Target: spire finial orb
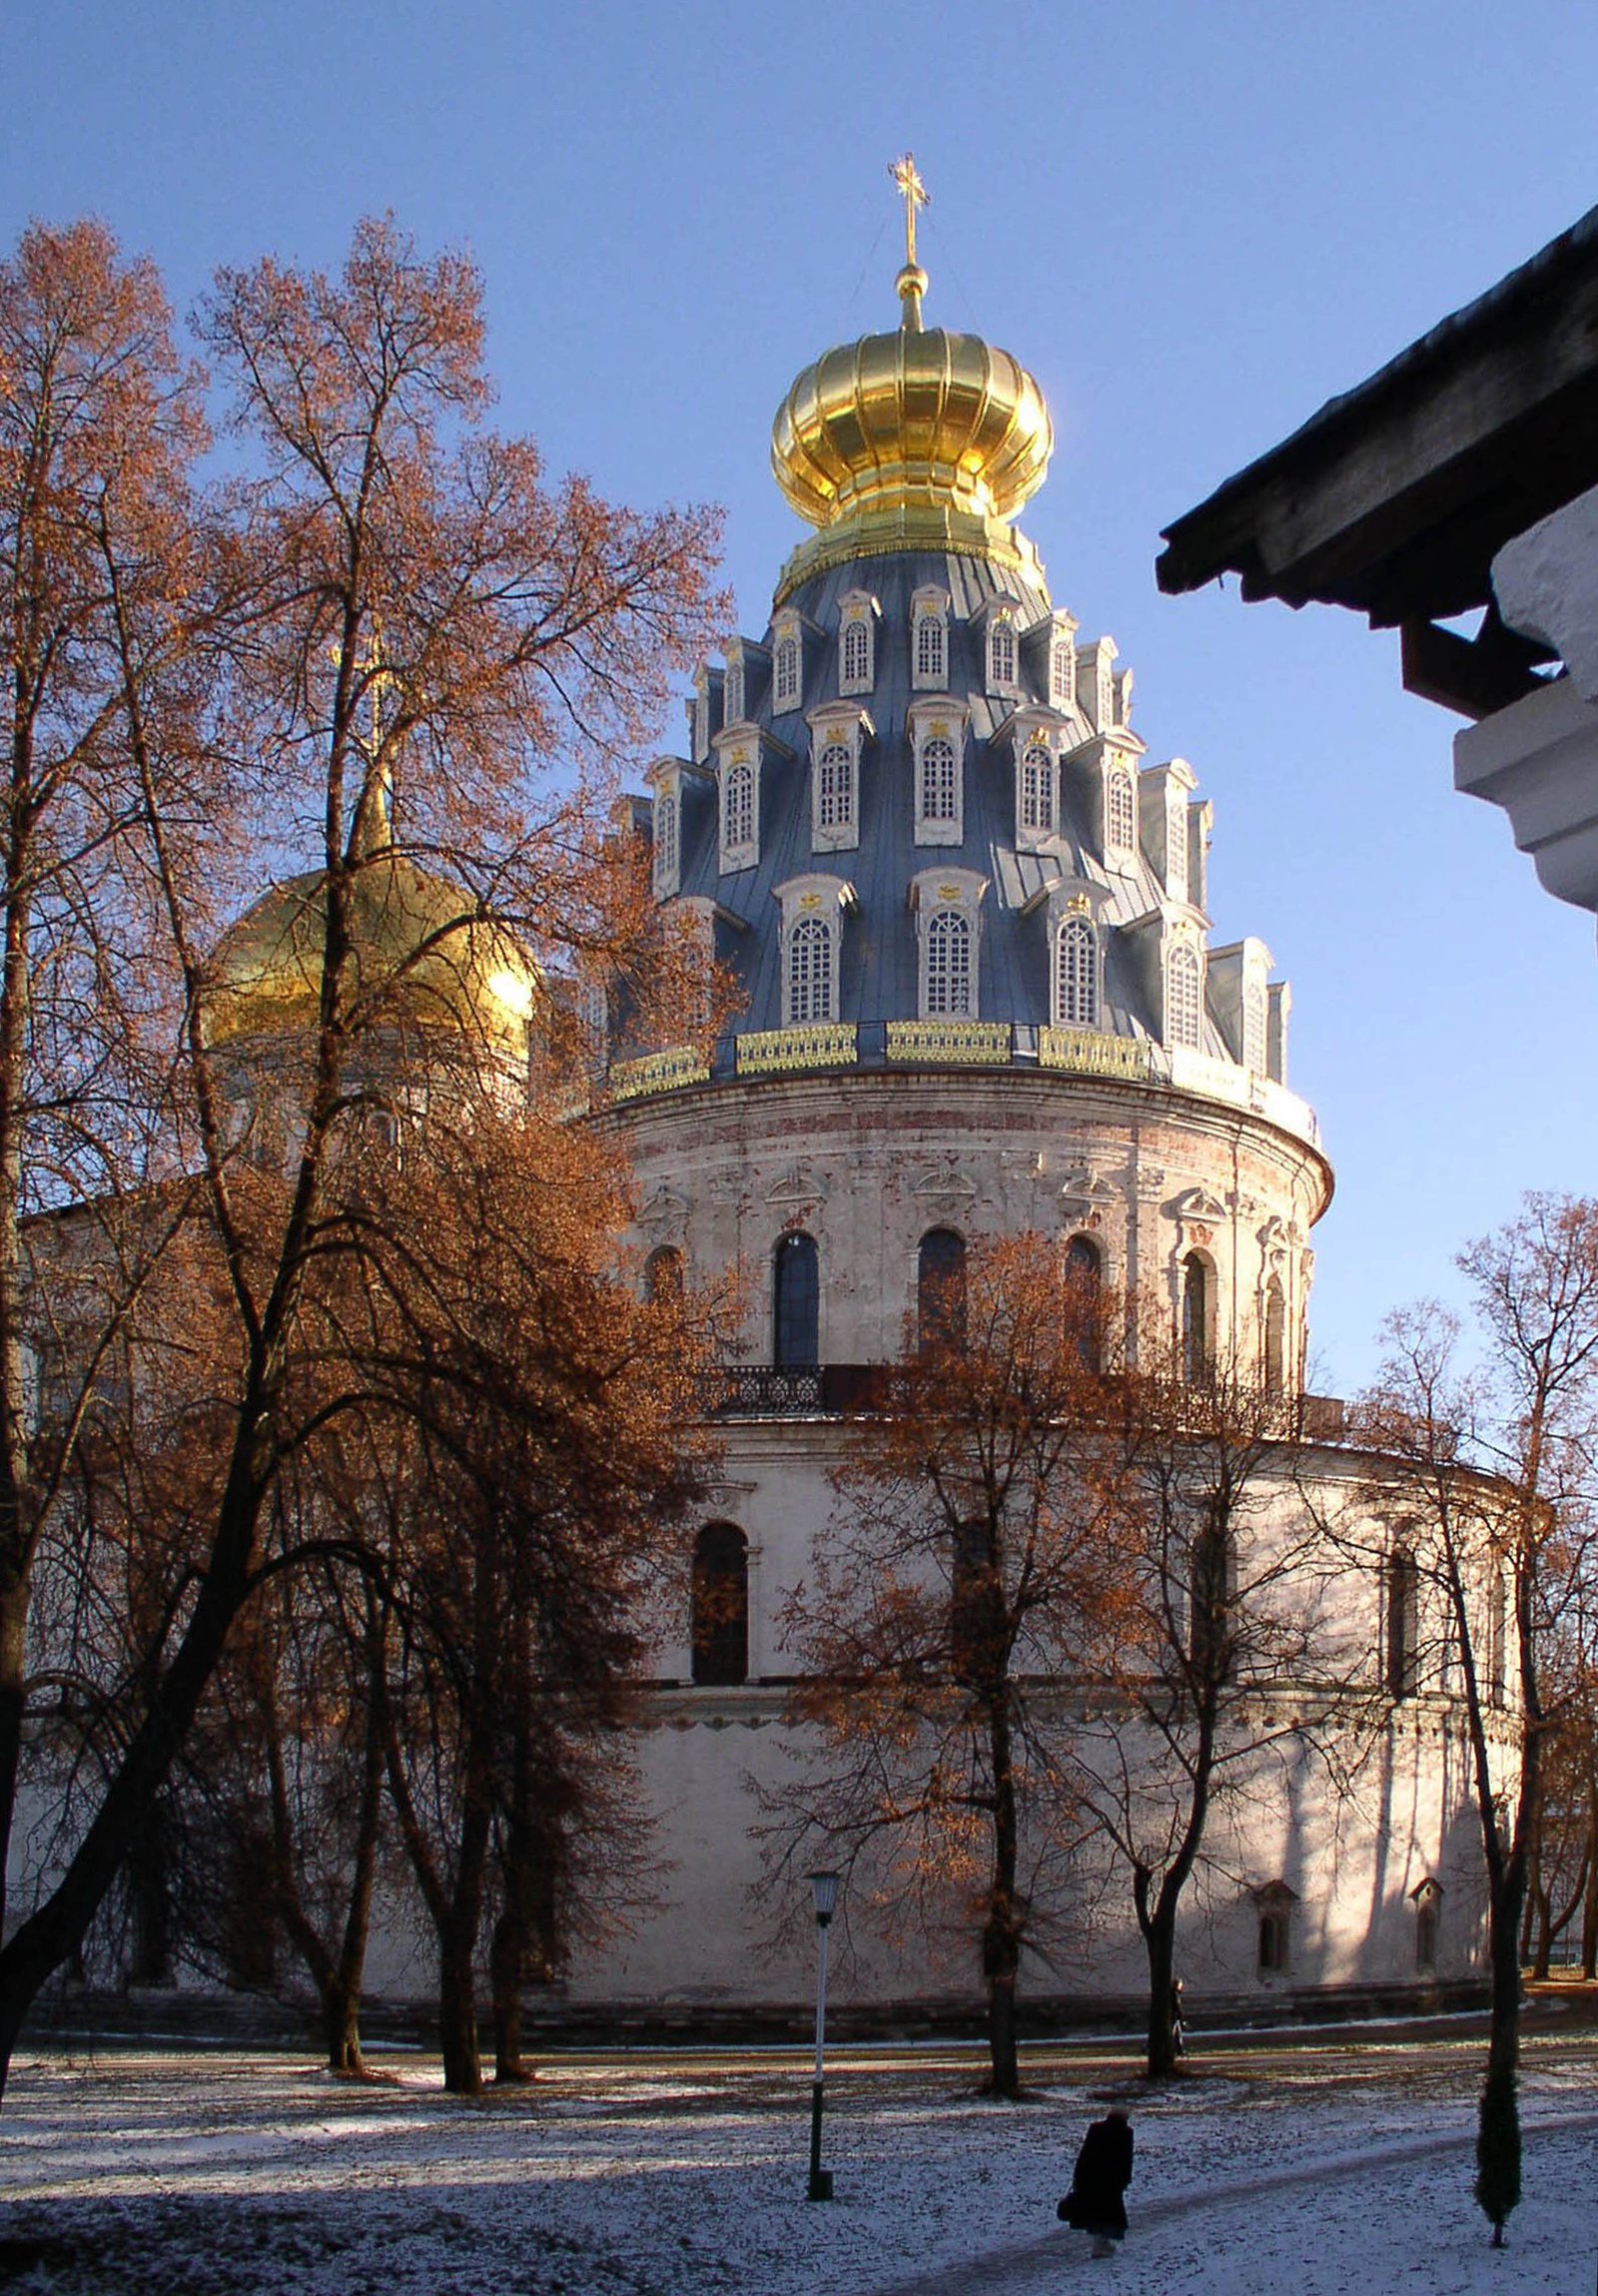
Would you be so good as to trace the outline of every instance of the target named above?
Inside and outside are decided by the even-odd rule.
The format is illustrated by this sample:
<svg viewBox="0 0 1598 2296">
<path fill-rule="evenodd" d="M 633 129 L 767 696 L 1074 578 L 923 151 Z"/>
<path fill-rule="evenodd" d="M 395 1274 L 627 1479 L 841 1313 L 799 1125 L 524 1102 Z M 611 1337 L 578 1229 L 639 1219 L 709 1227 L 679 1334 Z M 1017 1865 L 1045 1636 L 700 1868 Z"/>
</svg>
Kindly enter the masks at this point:
<svg viewBox="0 0 1598 2296">
<path fill-rule="evenodd" d="M 916 166 L 913 153 L 907 152 L 890 165 L 889 173 L 905 202 L 906 262 L 895 283 L 903 304 L 901 327 L 905 332 L 919 333 L 922 327 L 921 300 L 927 289 L 927 275 L 916 261 L 916 209 L 930 204 L 930 196 Z"/>
</svg>

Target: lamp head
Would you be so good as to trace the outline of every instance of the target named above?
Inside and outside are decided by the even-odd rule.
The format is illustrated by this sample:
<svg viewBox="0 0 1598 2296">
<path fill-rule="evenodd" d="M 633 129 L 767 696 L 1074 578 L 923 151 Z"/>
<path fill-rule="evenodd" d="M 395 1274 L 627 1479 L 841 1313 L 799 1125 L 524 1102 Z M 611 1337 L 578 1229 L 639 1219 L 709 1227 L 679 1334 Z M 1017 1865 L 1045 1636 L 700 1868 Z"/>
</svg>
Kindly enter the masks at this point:
<svg viewBox="0 0 1598 2296">
<path fill-rule="evenodd" d="M 808 1875 L 814 1894 L 815 1914 L 818 1925 L 825 1926 L 833 1916 L 840 1887 L 840 1876 L 835 1872 L 818 1872 Z"/>
</svg>

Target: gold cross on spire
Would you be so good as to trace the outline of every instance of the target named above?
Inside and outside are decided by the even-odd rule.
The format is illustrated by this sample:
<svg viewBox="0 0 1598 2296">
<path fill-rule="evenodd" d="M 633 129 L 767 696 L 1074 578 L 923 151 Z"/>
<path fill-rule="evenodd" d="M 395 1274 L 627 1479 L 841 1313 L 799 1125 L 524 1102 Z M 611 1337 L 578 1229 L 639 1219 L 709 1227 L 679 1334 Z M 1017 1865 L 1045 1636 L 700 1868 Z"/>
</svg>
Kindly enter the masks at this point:
<svg viewBox="0 0 1598 2296">
<path fill-rule="evenodd" d="M 918 208 L 930 204 L 930 197 L 916 167 L 913 153 L 907 152 L 890 166 L 889 173 L 905 202 L 907 265 L 916 266 L 916 212 Z"/>
</svg>

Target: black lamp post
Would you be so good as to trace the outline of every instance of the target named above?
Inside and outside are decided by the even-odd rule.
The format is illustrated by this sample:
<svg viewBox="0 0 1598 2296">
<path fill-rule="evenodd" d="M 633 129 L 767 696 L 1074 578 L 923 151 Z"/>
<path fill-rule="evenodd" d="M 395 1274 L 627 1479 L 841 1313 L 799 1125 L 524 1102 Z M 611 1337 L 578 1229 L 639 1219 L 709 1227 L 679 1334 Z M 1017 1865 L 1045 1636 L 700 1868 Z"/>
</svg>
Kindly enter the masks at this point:
<svg viewBox="0 0 1598 2296">
<path fill-rule="evenodd" d="M 841 1878 L 833 1871 L 807 1876 L 812 1886 L 819 1944 L 814 2076 L 812 2096 L 810 2160 L 807 2198 L 813 2202 L 833 2199 L 833 2175 L 821 2168 L 821 2139 L 824 2087 L 824 2040 L 829 1926 L 836 1907 Z"/>
</svg>

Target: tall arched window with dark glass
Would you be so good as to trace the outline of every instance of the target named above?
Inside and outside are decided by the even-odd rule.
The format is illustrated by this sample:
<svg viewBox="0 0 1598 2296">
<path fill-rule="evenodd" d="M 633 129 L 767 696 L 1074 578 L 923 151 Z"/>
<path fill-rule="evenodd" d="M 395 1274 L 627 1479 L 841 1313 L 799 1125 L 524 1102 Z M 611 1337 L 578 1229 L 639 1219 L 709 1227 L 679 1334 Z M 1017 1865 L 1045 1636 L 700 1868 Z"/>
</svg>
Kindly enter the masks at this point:
<svg viewBox="0 0 1598 2296">
<path fill-rule="evenodd" d="M 683 1256 L 677 1246 L 663 1245 L 650 1252 L 644 1264 L 645 1297 L 651 1302 L 679 1299 L 684 1289 Z"/>
<path fill-rule="evenodd" d="M 956 1231 L 937 1227 L 923 1236 L 918 1253 L 917 1312 L 918 1345 L 924 1354 L 943 1346 L 959 1346 L 964 1342 L 966 1323 L 966 1242 Z"/>
<path fill-rule="evenodd" d="M 1265 1303 L 1263 1338 L 1263 1360 L 1264 1382 L 1267 1393 L 1274 1396 L 1283 1393 L 1286 1383 L 1285 1304 L 1283 1290 L 1279 1279 L 1272 1277 L 1267 1288 Z"/>
<path fill-rule="evenodd" d="M 733 1523 L 717 1522 L 704 1525 L 696 1539 L 692 1569 L 691 1608 L 692 1681 L 698 1686 L 732 1686 L 746 1681 L 748 1670 L 748 1554 L 746 1537 Z"/>
<path fill-rule="evenodd" d="M 773 1362 L 778 1369 L 811 1366 L 819 1362 L 819 1257 L 815 1239 L 802 1231 L 792 1231 L 779 1238 L 773 1258 Z"/>
<path fill-rule="evenodd" d="M 1065 1254 L 1066 1310 L 1085 1369 L 1097 1372 L 1102 1366 L 1102 1257 L 1098 1246 L 1087 1236 L 1080 1233 L 1070 1237 Z"/>
<path fill-rule="evenodd" d="M 1209 1330 L 1210 1296 L 1207 1264 L 1197 1252 L 1191 1252 L 1184 1261 L 1182 1275 L 1182 1353 L 1184 1377 L 1189 1384 L 1198 1386 L 1208 1385 L 1212 1361 Z"/>
</svg>

